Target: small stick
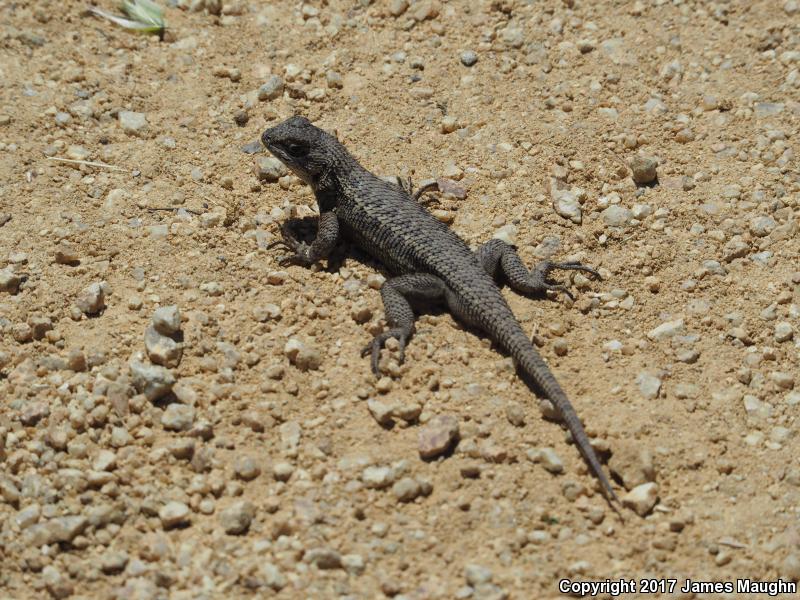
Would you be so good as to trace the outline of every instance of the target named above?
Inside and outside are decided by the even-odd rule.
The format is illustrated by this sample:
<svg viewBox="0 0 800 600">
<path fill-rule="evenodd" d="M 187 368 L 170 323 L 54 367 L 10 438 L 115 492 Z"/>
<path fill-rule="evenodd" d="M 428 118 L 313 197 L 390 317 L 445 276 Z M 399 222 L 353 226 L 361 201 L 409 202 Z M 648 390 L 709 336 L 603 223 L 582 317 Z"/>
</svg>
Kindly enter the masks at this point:
<svg viewBox="0 0 800 600">
<path fill-rule="evenodd" d="M 196 215 L 201 215 L 202 213 L 198 211 L 191 209 L 180 207 L 146 207 L 146 210 L 151 211 L 177 211 L 182 209 L 188 213 Z"/>
<path fill-rule="evenodd" d="M 117 166 L 111 165 L 104 163 L 88 161 L 68 159 L 56 157 L 47 157 L 48 160 L 52 160 L 62 162 L 74 164 L 78 164 L 97 167 L 108 168 L 114 170 L 121 171 L 125 171 L 126 169 Z"/>
</svg>

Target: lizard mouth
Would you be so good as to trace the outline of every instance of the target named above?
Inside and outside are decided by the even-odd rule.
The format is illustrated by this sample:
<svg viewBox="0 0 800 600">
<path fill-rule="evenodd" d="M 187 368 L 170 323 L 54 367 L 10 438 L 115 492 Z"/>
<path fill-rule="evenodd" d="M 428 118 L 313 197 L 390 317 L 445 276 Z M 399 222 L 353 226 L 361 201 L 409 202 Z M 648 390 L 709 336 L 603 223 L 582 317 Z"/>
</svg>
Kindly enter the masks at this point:
<svg viewBox="0 0 800 600">
<path fill-rule="evenodd" d="M 272 152 L 275 146 L 271 141 L 270 130 L 268 129 L 263 132 L 260 138 L 262 145 Z"/>
</svg>

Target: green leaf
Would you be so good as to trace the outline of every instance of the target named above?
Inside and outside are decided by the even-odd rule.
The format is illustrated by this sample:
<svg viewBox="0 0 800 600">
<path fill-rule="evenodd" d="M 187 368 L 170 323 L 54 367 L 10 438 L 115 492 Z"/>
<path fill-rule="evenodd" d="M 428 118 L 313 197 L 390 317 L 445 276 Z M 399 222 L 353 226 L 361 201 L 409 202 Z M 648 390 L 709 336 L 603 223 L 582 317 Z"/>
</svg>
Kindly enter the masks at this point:
<svg viewBox="0 0 800 600">
<path fill-rule="evenodd" d="M 123 11 L 134 20 L 143 23 L 147 23 L 153 26 L 163 26 L 163 11 L 159 6 L 148 0 L 126 0 L 123 4 Z"/>
<path fill-rule="evenodd" d="M 126 16 L 115 15 L 91 6 L 90 11 L 94 14 L 110 21 L 124 28 L 144 33 L 154 33 L 163 38 L 166 27 L 162 7 L 150 0 L 124 0 L 121 9 Z"/>
</svg>

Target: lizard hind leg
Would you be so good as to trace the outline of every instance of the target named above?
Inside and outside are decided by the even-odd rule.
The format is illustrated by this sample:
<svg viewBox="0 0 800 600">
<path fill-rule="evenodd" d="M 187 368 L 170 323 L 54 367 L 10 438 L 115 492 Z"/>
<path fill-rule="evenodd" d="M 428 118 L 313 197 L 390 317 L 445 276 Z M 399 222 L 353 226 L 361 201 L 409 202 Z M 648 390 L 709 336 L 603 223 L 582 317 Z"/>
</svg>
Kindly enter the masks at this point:
<svg viewBox="0 0 800 600">
<path fill-rule="evenodd" d="M 410 300 L 433 302 L 437 301 L 444 297 L 446 288 L 444 282 L 434 275 L 423 273 L 412 273 L 398 276 L 386 281 L 381 288 L 381 294 L 389 329 L 377 335 L 362 351 L 362 356 L 371 355 L 371 369 L 376 376 L 380 375 L 379 364 L 380 352 L 388 339 L 395 338 L 399 341 L 400 362 L 404 361 L 404 352 L 408 339 L 413 335 L 415 328 L 415 317 Z"/>
<path fill-rule="evenodd" d="M 599 279 L 599 273 L 593 269 L 578 262 L 570 261 L 561 263 L 545 260 L 536 264 L 532 270 L 528 270 L 517 253 L 516 248 L 498 239 L 492 239 L 478 249 L 477 254 L 486 271 L 493 276 L 497 276 L 500 271 L 510 286 L 518 292 L 525 294 L 541 294 L 549 290 L 561 292 L 573 299 L 572 293 L 563 285 L 554 283 L 549 280 L 549 274 L 554 270 L 575 270 L 585 272 Z"/>
</svg>

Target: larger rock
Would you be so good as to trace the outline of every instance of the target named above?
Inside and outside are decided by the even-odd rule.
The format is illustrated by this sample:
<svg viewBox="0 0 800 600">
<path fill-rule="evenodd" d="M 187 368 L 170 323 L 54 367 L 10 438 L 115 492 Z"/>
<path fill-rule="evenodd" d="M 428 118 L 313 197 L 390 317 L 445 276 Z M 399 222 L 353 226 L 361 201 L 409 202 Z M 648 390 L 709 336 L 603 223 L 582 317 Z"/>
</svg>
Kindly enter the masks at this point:
<svg viewBox="0 0 800 600">
<path fill-rule="evenodd" d="M 269 562 L 261 564 L 260 570 L 261 580 L 263 581 L 264 585 L 276 591 L 279 591 L 286 586 L 287 582 L 286 576 L 279 570 L 277 566 Z"/>
<path fill-rule="evenodd" d="M 582 220 L 582 208 L 577 196 L 573 191 L 567 190 L 560 190 L 553 196 L 553 202 L 555 210 L 561 217 L 568 219 L 577 224 L 581 224 Z"/>
<path fill-rule="evenodd" d="M 85 516 L 79 515 L 55 518 L 43 523 L 30 527 L 27 531 L 28 540 L 32 546 L 36 547 L 56 543 L 70 543 L 80 534 L 85 530 L 88 525 L 88 520 Z"/>
<path fill-rule="evenodd" d="M 339 552 L 330 548 L 315 548 L 308 551 L 304 557 L 305 562 L 315 565 L 320 569 L 334 569 L 341 568 L 342 564 L 342 558 Z"/>
<path fill-rule="evenodd" d="M 21 282 L 21 278 L 16 274 L 15 274 L 13 266 L 9 266 L 3 269 L 0 269 L 0 291 L 7 292 L 11 294 L 17 294 L 19 286 Z"/>
<path fill-rule="evenodd" d="M 655 158 L 638 155 L 632 158 L 630 162 L 630 167 L 632 171 L 632 177 L 635 183 L 639 185 L 646 185 L 654 182 L 657 178 L 657 170 L 658 162 Z"/>
<path fill-rule="evenodd" d="M 633 219 L 633 215 L 630 210 L 618 205 L 611 205 L 602 211 L 601 215 L 605 223 L 610 227 L 624 227 L 630 224 L 631 220 Z"/>
<path fill-rule="evenodd" d="M 276 158 L 267 156 L 268 157 L 257 157 L 255 165 L 255 173 L 259 180 L 270 182 L 275 182 L 289 172 L 282 162 Z"/>
<path fill-rule="evenodd" d="M 64 575 L 54 565 L 46 565 L 42 571 L 42 579 L 51 596 L 57 599 L 66 598 L 73 594 L 74 589 L 69 577 Z"/>
<path fill-rule="evenodd" d="M 176 431 L 187 431 L 193 425 L 195 417 L 195 409 L 191 406 L 174 403 L 168 406 L 162 415 L 161 422 L 165 429 Z"/>
<path fill-rule="evenodd" d="M 164 528 L 168 529 L 188 524 L 191 519 L 191 512 L 188 506 L 182 502 L 174 501 L 167 502 L 159 511 L 158 514 Z"/>
<path fill-rule="evenodd" d="M 296 338 L 290 338 L 285 345 L 284 352 L 290 362 L 302 371 L 315 370 L 320 367 L 322 360 L 322 356 L 318 349 L 311 345 L 301 341 Z"/>
<path fill-rule="evenodd" d="M 219 520 L 225 532 L 232 535 L 244 534 L 248 529 L 255 515 L 255 508 L 253 504 L 247 501 L 238 501 L 220 512 Z"/>
<path fill-rule="evenodd" d="M 263 85 L 259 88 L 257 93 L 258 99 L 262 101 L 273 100 L 281 96 L 284 90 L 284 81 L 279 75 L 271 75 Z"/>
<path fill-rule="evenodd" d="M 178 366 L 182 358 L 183 344 L 168 336 L 160 333 L 152 323 L 147 328 L 145 332 L 145 348 L 149 358 L 153 363 L 167 367 L 173 368 Z"/>
<path fill-rule="evenodd" d="M 368 466 L 362 473 L 361 479 L 367 488 L 376 489 L 383 489 L 389 487 L 394 483 L 396 476 L 394 469 L 386 466 Z"/>
<path fill-rule="evenodd" d="M 141 134 L 147 127 L 146 115 L 142 113 L 130 111 L 120 111 L 118 117 L 121 128 L 128 134 L 137 135 Z"/>
<path fill-rule="evenodd" d="M 609 469 L 620 478 L 625 488 L 630 490 L 646 483 L 653 482 L 656 474 L 652 454 L 647 448 L 643 448 L 640 444 L 630 444 L 623 441 L 615 445 L 614 453 L 609 461 Z"/>
<path fill-rule="evenodd" d="M 660 341 L 684 334 L 685 328 L 683 319 L 677 319 L 677 320 L 665 322 L 651 330 L 647 335 L 650 340 L 656 341 Z"/>
<path fill-rule="evenodd" d="M 459 435 L 459 423 L 457 417 L 450 415 L 441 415 L 433 418 L 424 426 L 421 429 L 419 433 L 418 446 L 420 456 L 424 459 L 430 459 L 447 452 L 458 439 Z"/>
<path fill-rule="evenodd" d="M 129 364 L 132 382 L 137 391 L 143 394 L 152 402 L 162 398 L 171 392 L 172 388 L 176 381 L 174 375 L 167 369 L 161 366 L 151 365 L 146 364 L 134 359 Z"/>
<path fill-rule="evenodd" d="M 81 312 L 87 315 L 93 315 L 99 313 L 105 306 L 105 297 L 102 283 L 95 282 L 86 287 L 80 292 L 75 301 L 75 304 Z"/>
<path fill-rule="evenodd" d="M 622 497 L 621 500 L 623 505 L 633 510 L 640 516 L 644 517 L 653 509 L 658 499 L 658 487 L 656 483 L 650 482 L 636 487 Z"/>
<path fill-rule="evenodd" d="M 777 227 L 777 223 L 773 217 L 767 215 L 765 216 L 757 216 L 750 220 L 749 227 L 750 233 L 757 237 L 764 237 L 770 234 Z"/>
<path fill-rule="evenodd" d="M 662 383 L 659 377 L 651 373 L 644 371 L 639 374 L 636 379 L 636 383 L 644 397 L 648 399 L 654 399 L 658 397 Z"/>
<path fill-rule="evenodd" d="M 171 305 L 158 308 L 154 312 L 152 318 L 152 324 L 157 331 L 163 335 L 167 336 L 171 336 L 179 333 L 181 325 L 181 316 L 179 307 L 175 305 Z"/>
</svg>

